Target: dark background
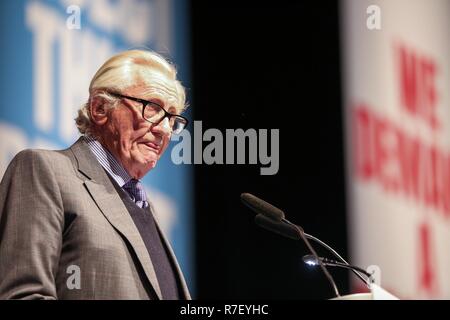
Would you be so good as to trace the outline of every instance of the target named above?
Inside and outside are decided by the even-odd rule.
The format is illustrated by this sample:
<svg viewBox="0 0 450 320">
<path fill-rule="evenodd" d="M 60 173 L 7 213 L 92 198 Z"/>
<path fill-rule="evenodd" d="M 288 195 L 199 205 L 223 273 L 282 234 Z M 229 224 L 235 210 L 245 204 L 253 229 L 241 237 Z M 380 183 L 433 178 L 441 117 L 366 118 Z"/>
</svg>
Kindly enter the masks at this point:
<svg viewBox="0 0 450 320">
<path fill-rule="evenodd" d="M 338 1 L 274 1 L 266 4 L 262 2 L 245 4 L 240 1 L 191 1 L 193 76 L 190 95 L 194 120 L 203 120 L 203 131 L 209 128 L 218 128 L 225 134 L 225 128 L 253 128 L 280 129 L 280 168 L 277 175 L 260 176 L 260 165 L 195 165 L 196 211 L 197 298 L 204 299 L 325 299 L 334 296 L 331 287 L 319 270 L 312 270 L 304 266 L 301 257 L 308 253 L 303 243 L 287 239 L 258 228 L 253 221 L 254 214 L 240 203 L 241 192 L 250 192 L 284 210 L 288 219 L 302 226 L 305 230 L 328 243 L 346 258 L 347 250 L 344 155 L 341 91 Z M 331 269 L 341 293 L 349 293 L 348 272 Z"/>
</svg>

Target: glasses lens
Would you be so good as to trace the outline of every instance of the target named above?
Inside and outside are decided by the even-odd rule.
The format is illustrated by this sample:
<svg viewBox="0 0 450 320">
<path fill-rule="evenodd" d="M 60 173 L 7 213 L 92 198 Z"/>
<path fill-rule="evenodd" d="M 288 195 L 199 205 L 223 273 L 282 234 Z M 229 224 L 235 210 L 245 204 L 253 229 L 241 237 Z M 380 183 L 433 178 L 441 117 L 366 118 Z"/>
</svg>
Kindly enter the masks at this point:
<svg viewBox="0 0 450 320">
<path fill-rule="evenodd" d="M 187 123 L 186 119 L 179 117 L 173 117 L 173 124 L 171 123 L 172 128 L 172 132 L 175 134 L 178 134 L 186 127 Z"/>
<path fill-rule="evenodd" d="M 158 104 L 150 103 L 145 106 L 144 112 L 144 118 L 149 121 L 153 123 L 159 123 L 164 118 L 166 114 L 164 110 Z M 170 116 L 169 119 L 169 124 L 174 134 L 178 134 L 185 128 L 187 124 L 187 120 L 182 117 L 176 116 Z"/>
<path fill-rule="evenodd" d="M 159 122 L 164 116 L 165 115 L 164 111 L 159 105 L 151 103 L 147 104 L 144 111 L 144 118 L 149 121 L 155 123 L 155 122 Z"/>
</svg>

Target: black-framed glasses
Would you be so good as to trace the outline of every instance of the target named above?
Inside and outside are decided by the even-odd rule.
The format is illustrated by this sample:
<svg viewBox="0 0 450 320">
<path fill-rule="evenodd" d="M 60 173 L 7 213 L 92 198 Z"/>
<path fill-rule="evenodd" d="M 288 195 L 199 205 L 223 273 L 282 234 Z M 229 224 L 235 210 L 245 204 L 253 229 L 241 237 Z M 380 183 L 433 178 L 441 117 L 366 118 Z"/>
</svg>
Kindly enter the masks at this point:
<svg viewBox="0 0 450 320">
<path fill-rule="evenodd" d="M 156 125 L 162 121 L 166 116 L 169 120 L 170 127 L 173 134 L 179 134 L 187 125 L 189 121 L 185 117 L 167 112 L 162 106 L 154 102 L 146 100 L 128 96 L 113 92 L 107 92 L 110 94 L 118 98 L 123 98 L 131 100 L 137 102 L 141 103 L 143 107 L 142 110 L 142 117 L 147 121 L 151 123 Z"/>
</svg>

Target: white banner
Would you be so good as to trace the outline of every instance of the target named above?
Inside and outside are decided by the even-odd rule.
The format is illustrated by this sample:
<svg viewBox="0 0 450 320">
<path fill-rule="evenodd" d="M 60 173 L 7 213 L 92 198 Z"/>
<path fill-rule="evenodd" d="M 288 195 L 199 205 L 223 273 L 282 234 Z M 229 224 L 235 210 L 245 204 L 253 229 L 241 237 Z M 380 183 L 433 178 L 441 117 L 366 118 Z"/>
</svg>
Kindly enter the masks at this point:
<svg viewBox="0 0 450 320">
<path fill-rule="evenodd" d="M 394 0 L 376 1 L 346 0 L 341 6 L 344 97 L 347 151 L 347 172 L 350 243 L 350 259 L 352 263 L 366 268 L 372 265 L 378 266 L 380 285 L 402 299 L 450 298 L 450 101 L 449 97 L 450 79 L 450 0 Z"/>
</svg>

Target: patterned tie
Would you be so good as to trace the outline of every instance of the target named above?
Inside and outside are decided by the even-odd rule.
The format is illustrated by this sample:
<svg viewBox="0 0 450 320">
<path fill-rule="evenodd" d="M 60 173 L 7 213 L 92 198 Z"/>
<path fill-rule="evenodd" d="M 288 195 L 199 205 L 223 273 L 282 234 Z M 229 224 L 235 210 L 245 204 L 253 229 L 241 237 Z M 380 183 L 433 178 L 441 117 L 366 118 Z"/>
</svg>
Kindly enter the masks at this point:
<svg viewBox="0 0 450 320">
<path fill-rule="evenodd" d="M 130 179 L 123 187 L 128 193 L 132 199 L 136 204 L 138 206 L 142 208 L 146 208 L 148 205 L 148 201 L 147 203 L 145 191 L 142 184 L 139 180 L 134 179 Z"/>
</svg>

